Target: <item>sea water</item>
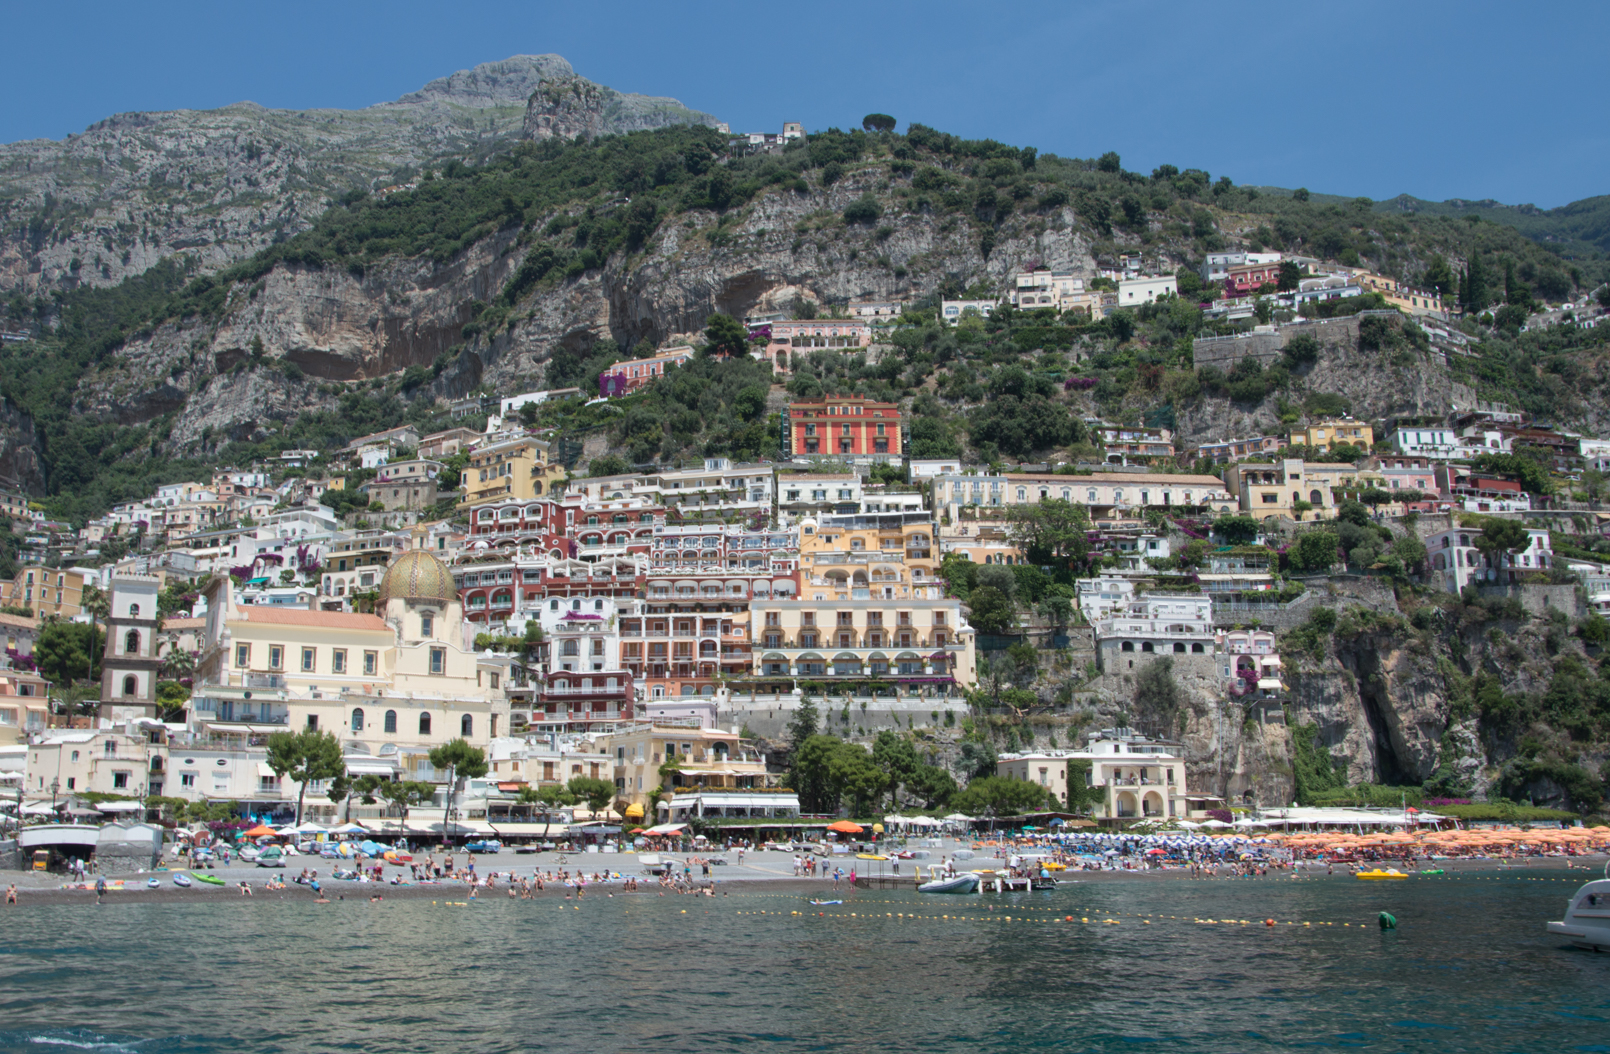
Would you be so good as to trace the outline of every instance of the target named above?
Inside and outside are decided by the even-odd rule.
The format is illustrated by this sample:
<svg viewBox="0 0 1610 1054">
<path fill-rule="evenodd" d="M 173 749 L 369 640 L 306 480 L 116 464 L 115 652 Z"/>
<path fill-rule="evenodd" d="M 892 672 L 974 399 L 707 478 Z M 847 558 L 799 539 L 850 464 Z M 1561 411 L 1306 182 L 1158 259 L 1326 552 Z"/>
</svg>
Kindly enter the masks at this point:
<svg viewBox="0 0 1610 1054">
<path fill-rule="evenodd" d="M 463 892 L 373 904 L 354 886 L 352 899 L 318 906 L 305 891 L 246 899 L 223 894 L 149 903 L 33 898 L 0 914 L 0 1050 L 453 1052 L 550 1051 L 1112 1051 L 1116 1050 L 1275 1051 L 1315 1047 L 1370 1051 L 1610 1051 L 1610 956 L 1572 950 L 1543 931 L 1581 880 L 1552 873 L 1466 875 L 1372 884 L 1349 878 L 1071 881 L 1048 893 L 959 897 L 847 890 L 843 906 L 812 907 L 803 893 L 748 886 L 719 897 L 589 894 L 584 901 L 485 897 L 465 905 Z M 1380 910 L 1397 917 L 1395 931 L 1377 927 Z"/>
</svg>

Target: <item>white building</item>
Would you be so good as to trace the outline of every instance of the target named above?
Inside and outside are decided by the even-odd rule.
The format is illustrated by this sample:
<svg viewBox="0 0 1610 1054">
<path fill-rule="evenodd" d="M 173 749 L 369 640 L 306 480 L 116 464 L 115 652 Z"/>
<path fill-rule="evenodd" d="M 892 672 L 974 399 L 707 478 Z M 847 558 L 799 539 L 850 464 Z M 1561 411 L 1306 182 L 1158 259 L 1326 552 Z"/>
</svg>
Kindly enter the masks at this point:
<svg viewBox="0 0 1610 1054">
<path fill-rule="evenodd" d="M 1459 593 L 1468 585 L 1485 583 L 1500 584 L 1514 582 L 1526 574 L 1542 571 L 1554 563 L 1549 531 L 1528 528 L 1529 543 L 1526 548 L 1516 553 L 1499 554 L 1495 562 L 1475 546 L 1475 542 L 1483 533 L 1480 529 L 1460 527 L 1438 533 L 1426 539 L 1430 569 L 1448 592 Z"/>
<path fill-rule="evenodd" d="M 1459 437 L 1453 429 L 1442 427 L 1401 427 L 1393 431 L 1390 440 L 1394 450 L 1403 455 L 1445 460 L 1454 458 L 1459 453 Z"/>
<path fill-rule="evenodd" d="M 961 459 L 935 458 L 937 459 L 909 459 L 907 463 L 910 479 L 914 482 L 919 480 L 932 479 L 944 474 L 959 474 L 963 471 Z"/>
<path fill-rule="evenodd" d="M 1166 295 L 1178 295 L 1177 278 L 1173 275 L 1153 275 L 1123 278 L 1119 283 L 1118 298 L 1118 307 L 1133 307 L 1152 302 Z"/>
<path fill-rule="evenodd" d="M 1103 800 L 1092 808 L 1094 816 L 1104 819 L 1184 819 L 1192 815 L 1184 759 L 1175 745 L 1153 741 L 1124 729 L 1105 729 L 1082 750 L 1000 754 L 997 763 L 997 775 L 1037 783 L 1066 804 L 1070 780 L 1104 790 Z"/>
<path fill-rule="evenodd" d="M 1098 661 L 1104 672 L 1132 669 L 1136 659 L 1144 655 L 1188 656 L 1214 655 L 1215 645 L 1210 597 L 1200 594 L 1143 594 L 1094 624 Z"/>
<path fill-rule="evenodd" d="M 941 304 L 941 321 L 950 324 L 955 324 L 970 310 L 984 317 L 989 317 L 1000 301 L 989 299 L 978 299 L 976 300 L 944 300 Z"/>
<path fill-rule="evenodd" d="M 1081 614 L 1092 624 L 1109 617 L 1117 610 L 1125 610 L 1135 597 L 1135 581 L 1129 577 L 1111 572 L 1103 572 L 1098 578 L 1076 580 L 1077 602 Z"/>
</svg>

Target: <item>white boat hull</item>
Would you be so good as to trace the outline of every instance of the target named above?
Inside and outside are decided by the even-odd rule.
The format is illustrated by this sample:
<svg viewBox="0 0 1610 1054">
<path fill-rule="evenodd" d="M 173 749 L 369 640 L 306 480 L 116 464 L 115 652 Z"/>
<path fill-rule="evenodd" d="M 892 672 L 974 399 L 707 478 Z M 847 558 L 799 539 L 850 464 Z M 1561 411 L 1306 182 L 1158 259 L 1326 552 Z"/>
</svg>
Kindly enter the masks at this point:
<svg viewBox="0 0 1610 1054">
<path fill-rule="evenodd" d="M 928 893 L 957 894 L 970 894 L 978 891 L 980 880 L 978 875 L 969 873 L 951 878 L 932 881 L 918 886 L 918 891 Z"/>
<path fill-rule="evenodd" d="M 1547 922 L 1547 931 L 1552 935 L 1566 938 L 1576 947 L 1599 951 L 1610 951 L 1610 880 L 1598 880 L 1586 884 L 1572 895 L 1563 920 Z"/>
</svg>

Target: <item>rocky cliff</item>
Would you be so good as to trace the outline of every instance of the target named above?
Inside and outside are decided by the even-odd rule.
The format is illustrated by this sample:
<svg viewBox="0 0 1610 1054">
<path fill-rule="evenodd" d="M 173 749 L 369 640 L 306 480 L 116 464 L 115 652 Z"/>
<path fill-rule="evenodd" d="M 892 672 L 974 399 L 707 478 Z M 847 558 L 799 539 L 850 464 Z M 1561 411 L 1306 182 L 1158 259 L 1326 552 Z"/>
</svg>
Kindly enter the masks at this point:
<svg viewBox="0 0 1610 1054">
<path fill-rule="evenodd" d="M 518 56 L 451 74 L 401 98 L 359 110 L 274 110 L 247 101 L 218 109 L 118 114 L 61 141 L 33 140 L 0 146 L 0 292 L 37 294 L 86 285 L 112 285 L 145 271 L 163 257 L 183 252 L 203 271 L 219 268 L 306 229 L 336 195 L 409 183 L 419 166 L 446 157 L 478 157 L 529 131 L 551 96 L 583 101 L 554 112 L 551 123 L 564 135 L 613 133 L 680 123 L 715 123 L 673 100 L 623 94 L 585 81 L 560 55 Z"/>
</svg>

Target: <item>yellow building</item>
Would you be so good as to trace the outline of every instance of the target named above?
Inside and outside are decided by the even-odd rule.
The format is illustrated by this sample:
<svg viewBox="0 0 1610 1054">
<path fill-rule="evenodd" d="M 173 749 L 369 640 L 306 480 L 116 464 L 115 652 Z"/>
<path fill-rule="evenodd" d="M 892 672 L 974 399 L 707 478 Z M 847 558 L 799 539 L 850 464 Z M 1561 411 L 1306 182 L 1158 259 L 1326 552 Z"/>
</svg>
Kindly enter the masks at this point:
<svg viewBox="0 0 1610 1054">
<path fill-rule="evenodd" d="M 1306 462 L 1301 459 L 1286 459 L 1276 463 L 1240 462 L 1226 468 L 1226 485 L 1239 498 L 1241 512 L 1260 520 L 1283 516 L 1298 520 L 1330 519 L 1336 515 L 1336 507 L 1347 493 L 1383 485 L 1384 477 L 1377 471 L 1360 469 L 1349 463 Z M 1295 503 L 1305 501 L 1312 509 L 1302 513 L 1295 512 Z"/>
<path fill-rule="evenodd" d="M 395 774 L 424 780 L 436 777 L 424 755 L 431 748 L 461 737 L 481 748 L 508 731 L 507 701 L 494 702 L 480 683 L 475 653 L 463 644 L 462 613 L 450 571 L 431 553 L 416 549 L 396 556 L 380 581 L 375 615 L 237 604 L 228 578 L 215 578 L 207 587 L 208 615 L 192 704 L 198 720 L 216 736 L 254 736 L 277 730 L 321 729 L 335 733 L 348 756 L 374 756 Z"/>
<path fill-rule="evenodd" d="M 605 751 L 615 756 L 615 777 L 618 799 L 647 810 L 648 796 L 655 790 L 667 786 L 673 794 L 662 813 L 668 811 L 675 799 L 703 791 L 764 789 L 770 781 L 763 756 L 742 744 L 738 733 L 712 728 L 699 728 L 697 719 L 683 719 L 686 723 L 647 722 L 633 725 L 604 739 Z M 676 767 L 662 775 L 661 768 L 669 761 Z"/>
<path fill-rule="evenodd" d="M 800 596 L 822 600 L 938 598 L 943 594 L 942 582 L 937 576 L 941 555 L 933 537 L 933 520 L 928 512 L 849 515 L 829 515 L 800 521 Z"/>
<path fill-rule="evenodd" d="M 568 473 L 564 466 L 551 460 L 549 443 L 532 437 L 520 437 L 479 447 L 472 452 L 462 480 L 464 495 L 457 507 L 462 509 L 494 501 L 521 501 L 555 494 L 556 485 L 561 493 Z"/>
<path fill-rule="evenodd" d="M 49 723 L 49 682 L 35 674 L 17 670 L 0 670 L 0 747 L 25 742 L 28 735 L 43 732 Z"/>
<path fill-rule="evenodd" d="M 1290 437 L 1291 446 L 1308 445 L 1327 452 L 1334 446 L 1345 443 L 1368 450 L 1374 443 L 1373 428 L 1369 423 L 1355 420 L 1350 418 L 1322 420 L 1292 431 Z"/>
<path fill-rule="evenodd" d="M 885 684 L 891 689 L 906 691 L 936 689 L 943 696 L 976 683 L 973 631 L 962 617 L 960 602 L 954 599 L 873 600 L 842 598 L 752 601 L 754 674 L 757 690 L 791 691 L 796 681 L 851 682 L 858 686 Z"/>
<path fill-rule="evenodd" d="M 19 570 L 6 589 L 4 605 L 31 609 L 35 617 L 54 615 L 69 619 L 81 613 L 85 576 L 75 571 L 37 567 L 26 567 Z"/>
</svg>

